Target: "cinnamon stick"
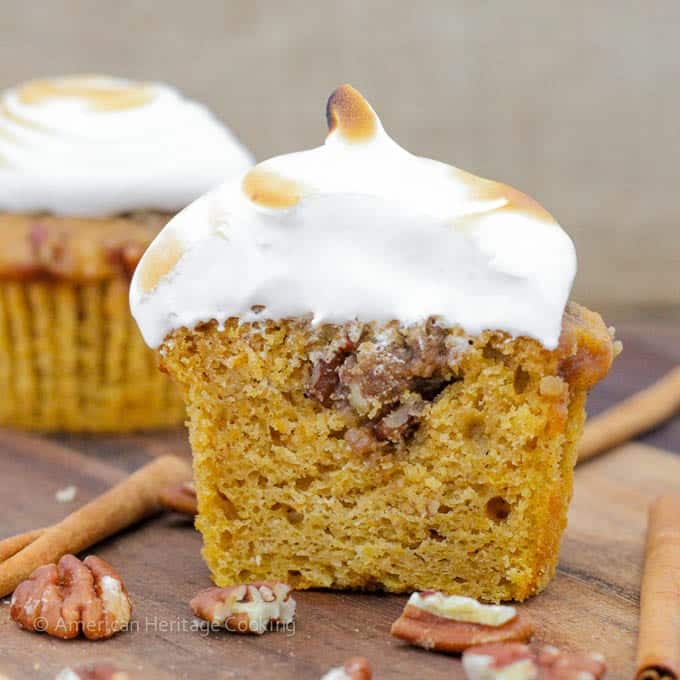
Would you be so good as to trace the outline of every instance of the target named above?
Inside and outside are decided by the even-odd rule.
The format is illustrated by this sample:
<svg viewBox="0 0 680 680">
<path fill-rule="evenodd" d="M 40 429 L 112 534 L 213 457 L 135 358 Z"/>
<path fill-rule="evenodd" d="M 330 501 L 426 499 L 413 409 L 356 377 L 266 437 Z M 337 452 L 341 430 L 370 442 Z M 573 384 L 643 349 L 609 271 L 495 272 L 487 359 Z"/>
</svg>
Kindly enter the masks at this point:
<svg viewBox="0 0 680 680">
<path fill-rule="evenodd" d="M 641 587 L 640 624 L 638 646 L 636 680 L 678 680 L 680 676 L 680 496 L 662 496 L 653 503 L 649 511 L 645 563 Z"/>
<path fill-rule="evenodd" d="M 9 594 L 39 566 L 55 562 L 64 554 L 81 552 L 94 544 L 147 517 L 160 509 L 159 492 L 167 486 L 190 480 L 192 476 L 191 465 L 186 461 L 174 456 L 161 456 L 142 468 L 100 496 L 74 512 L 58 523 L 48 528 L 33 541 L 0 564 L 0 597 Z"/>
<path fill-rule="evenodd" d="M 651 429 L 680 411 L 680 366 L 675 368 L 649 387 L 635 394 L 604 412 L 587 421 L 579 447 L 579 463 Z"/>
<path fill-rule="evenodd" d="M 159 498 L 161 505 L 170 510 L 193 517 L 198 513 L 197 494 L 193 482 L 185 482 L 162 489 Z"/>
<path fill-rule="evenodd" d="M 47 530 L 44 528 L 29 531 L 24 533 L 9 537 L 0 541 L 0 564 L 8 559 L 30 544 Z"/>
</svg>

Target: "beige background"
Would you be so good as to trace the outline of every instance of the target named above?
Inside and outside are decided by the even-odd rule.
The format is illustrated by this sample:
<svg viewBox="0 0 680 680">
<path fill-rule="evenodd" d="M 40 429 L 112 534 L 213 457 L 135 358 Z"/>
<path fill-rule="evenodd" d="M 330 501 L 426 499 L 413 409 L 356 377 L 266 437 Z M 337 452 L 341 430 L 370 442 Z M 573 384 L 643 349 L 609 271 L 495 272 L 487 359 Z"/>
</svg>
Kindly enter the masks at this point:
<svg viewBox="0 0 680 680">
<path fill-rule="evenodd" d="M 427 2 L 353 0 L 317 1 L 121 0 L 114 2 L 0 0 L 0 87 L 35 76 L 77 72 L 99 72 L 168 81 L 211 105 L 260 157 L 318 144 L 324 136 L 324 103 L 336 84 L 350 81 L 368 96 L 391 134 L 413 152 L 433 156 L 486 176 L 501 179 L 534 195 L 552 211 L 576 240 L 581 263 L 575 296 L 584 302 L 616 309 L 632 303 L 649 309 L 680 301 L 680 4 L 677 0 L 513 0 L 438 0 Z"/>
</svg>

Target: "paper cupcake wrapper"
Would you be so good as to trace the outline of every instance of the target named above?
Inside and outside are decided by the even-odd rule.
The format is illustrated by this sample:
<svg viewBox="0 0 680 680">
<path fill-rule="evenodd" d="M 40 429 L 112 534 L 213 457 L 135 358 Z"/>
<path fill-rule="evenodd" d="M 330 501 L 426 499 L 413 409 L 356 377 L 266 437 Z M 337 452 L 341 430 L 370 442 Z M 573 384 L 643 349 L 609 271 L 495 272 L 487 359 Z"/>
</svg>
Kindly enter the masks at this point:
<svg viewBox="0 0 680 680">
<path fill-rule="evenodd" d="M 129 312 L 127 279 L 119 279 L 86 284 L 50 281 L 0 282 L 0 425 L 47 431 L 114 432 L 161 428 L 179 425 L 184 421 L 184 410 L 179 393 L 167 376 L 159 371 L 156 355 L 145 345 Z"/>
</svg>

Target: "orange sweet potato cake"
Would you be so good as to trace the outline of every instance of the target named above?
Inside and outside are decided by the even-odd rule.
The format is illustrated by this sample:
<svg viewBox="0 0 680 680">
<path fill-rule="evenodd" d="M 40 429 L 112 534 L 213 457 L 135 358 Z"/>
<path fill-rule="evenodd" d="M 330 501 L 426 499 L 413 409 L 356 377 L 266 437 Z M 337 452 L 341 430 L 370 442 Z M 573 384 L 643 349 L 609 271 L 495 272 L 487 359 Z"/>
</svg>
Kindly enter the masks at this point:
<svg viewBox="0 0 680 680">
<path fill-rule="evenodd" d="M 296 588 L 323 587 L 400 591 L 435 589 L 491 601 L 522 600 L 544 588 L 554 573 L 568 506 L 587 391 L 608 372 L 614 355 L 614 341 L 600 316 L 568 300 L 577 262 L 571 240 L 547 212 L 515 189 L 406 152 L 387 135 L 370 105 L 350 86 L 340 87 L 328 101 L 329 135 L 323 147 L 272 159 L 198 200 L 169 223 L 144 256 L 132 282 L 132 311 L 148 344 L 160 349 L 162 365 L 181 388 L 187 405 L 204 554 L 216 583 L 222 586 L 265 579 L 284 580 Z"/>
</svg>

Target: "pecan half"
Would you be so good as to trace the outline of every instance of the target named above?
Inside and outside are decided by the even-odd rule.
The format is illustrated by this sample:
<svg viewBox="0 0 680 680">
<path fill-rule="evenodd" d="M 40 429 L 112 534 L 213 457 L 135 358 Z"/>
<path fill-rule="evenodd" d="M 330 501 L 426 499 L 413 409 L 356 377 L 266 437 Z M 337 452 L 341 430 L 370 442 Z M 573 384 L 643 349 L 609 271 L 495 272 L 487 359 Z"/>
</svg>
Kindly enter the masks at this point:
<svg viewBox="0 0 680 680">
<path fill-rule="evenodd" d="M 346 661 L 341 667 L 331 668 L 320 680 L 372 680 L 372 671 L 369 661 L 363 657 L 353 657 Z"/>
<path fill-rule="evenodd" d="M 196 616 L 214 625 L 226 628 L 229 632 L 262 634 L 274 624 L 287 626 L 294 621 L 296 602 L 291 596 L 291 588 L 287 584 L 270 581 L 262 581 L 223 588 L 215 587 L 201 591 L 191 600 L 190 605 Z"/>
<path fill-rule="evenodd" d="M 160 492 L 159 499 L 161 505 L 170 510 L 191 516 L 195 516 L 198 512 L 197 497 L 195 487 L 193 482 L 184 482 L 179 484 L 167 487 Z"/>
<path fill-rule="evenodd" d="M 470 648 L 464 651 L 462 658 L 463 669 L 468 680 L 493 680 L 511 676 L 515 680 L 537 680 L 538 674 L 534 654 L 528 645 L 520 643 L 494 643 Z"/>
<path fill-rule="evenodd" d="M 545 680 L 598 680 L 604 676 L 607 669 L 604 656 L 598 652 L 584 653 L 568 653 L 551 646 L 546 646 L 538 650 L 536 660 L 541 678 Z"/>
<path fill-rule="evenodd" d="M 411 596 L 401 615 L 393 624 L 391 630 L 392 635 L 409 643 L 430 650 L 452 653 L 460 652 L 470 647 L 493 642 L 508 641 L 527 641 L 533 633 L 533 626 L 513 607 L 494 605 L 484 605 L 471 598 L 456 596 L 448 596 L 439 592 L 425 591 Z"/>
<path fill-rule="evenodd" d="M 97 662 L 78 666 L 73 668 L 65 668 L 56 676 L 55 680 L 131 680 L 131 676 L 126 672 L 109 663 L 101 662 Z"/>
<path fill-rule="evenodd" d="M 13 594 L 10 611 L 11 618 L 23 628 L 65 639 L 75 638 L 81 633 L 87 638 L 93 640 L 110 637 L 124 628 L 130 620 L 132 605 L 122 579 L 110 565 L 96 556 L 89 556 L 82 562 L 73 555 L 64 555 L 57 564 L 44 565 L 35 570 L 29 579 L 21 583 Z"/>
<path fill-rule="evenodd" d="M 471 648 L 465 651 L 462 658 L 464 671 L 468 680 L 498 680 L 511 677 L 515 680 L 598 680 L 606 674 L 606 665 L 603 656 L 597 653 L 585 654 L 569 654 L 549 645 L 533 651 L 528 645 L 516 643 L 494 643 Z"/>
</svg>

